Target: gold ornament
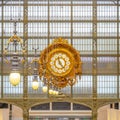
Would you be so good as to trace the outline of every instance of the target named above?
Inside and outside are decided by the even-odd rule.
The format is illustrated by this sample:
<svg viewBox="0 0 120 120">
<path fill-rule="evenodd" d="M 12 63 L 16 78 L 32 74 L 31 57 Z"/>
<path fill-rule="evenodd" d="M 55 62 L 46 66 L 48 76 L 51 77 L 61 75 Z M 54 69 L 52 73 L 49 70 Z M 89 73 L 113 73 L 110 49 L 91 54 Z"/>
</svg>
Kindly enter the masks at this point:
<svg viewBox="0 0 120 120">
<path fill-rule="evenodd" d="M 52 84 L 52 85 L 57 87 L 60 88 L 66 87 L 68 85 L 72 85 L 74 84 L 76 80 L 74 80 L 76 75 L 81 75 L 81 61 L 79 52 L 72 47 L 67 41 L 67 40 L 60 38 L 57 39 L 55 39 L 53 43 L 49 45 L 46 49 L 43 50 L 40 56 L 39 63 L 39 74 L 41 78 L 44 74 L 44 76 L 47 80 L 47 83 Z"/>
</svg>

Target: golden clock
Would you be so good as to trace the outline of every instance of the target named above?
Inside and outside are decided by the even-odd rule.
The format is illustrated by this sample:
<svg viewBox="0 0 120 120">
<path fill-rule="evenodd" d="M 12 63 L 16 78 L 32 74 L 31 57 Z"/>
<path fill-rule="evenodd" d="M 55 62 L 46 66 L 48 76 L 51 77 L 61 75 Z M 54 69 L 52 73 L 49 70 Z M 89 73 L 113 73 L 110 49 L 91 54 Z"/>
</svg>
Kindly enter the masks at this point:
<svg viewBox="0 0 120 120">
<path fill-rule="evenodd" d="M 49 53 L 48 58 L 47 67 L 50 72 L 55 76 L 64 76 L 68 74 L 71 70 L 72 69 L 74 64 L 73 65 L 74 61 L 73 56 L 68 50 L 61 48 L 62 49 L 56 48 L 58 49 L 55 49 Z"/>
<path fill-rule="evenodd" d="M 70 45 L 67 40 L 60 38 L 56 38 L 53 43 L 48 46 L 48 47 L 43 50 L 40 56 L 39 63 L 39 73 L 40 77 L 44 76 L 46 80 L 46 84 L 51 85 L 58 88 L 63 88 L 68 85 L 72 86 L 76 81 L 75 77 L 77 76 L 75 75 L 81 75 L 82 71 L 81 70 L 81 61 L 79 52 Z"/>
</svg>

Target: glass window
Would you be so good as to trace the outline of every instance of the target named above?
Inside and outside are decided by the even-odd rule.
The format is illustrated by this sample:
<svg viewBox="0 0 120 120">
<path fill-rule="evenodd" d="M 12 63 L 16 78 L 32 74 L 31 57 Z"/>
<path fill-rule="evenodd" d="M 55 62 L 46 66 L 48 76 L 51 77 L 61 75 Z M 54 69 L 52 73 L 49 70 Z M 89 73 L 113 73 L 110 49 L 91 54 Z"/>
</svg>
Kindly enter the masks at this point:
<svg viewBox="0 0 120 120">
<path fill-rule="evenodd" d="M 85 76 L 83 75 L 75 82 L 78 83 L 73 86 L 73 96 L 76 97 L 89 97 L 87 96 L 91 97 L 92 93 L 92 76 Z"/>
<path fill-rule="evenodd" d="M 97 49 L 98 53 L 99 54 L 111 54 L 109 55 L 113 54 L 117 54 L 117 39 L 98 39 L 97 42 L 97 47 L 98 51 Z"/>
<path fill-rule="evenodd" d="M 117 23 L 112 22 L 114 23 L 111 22 L 107 22 L 105 23 L 98 23 L 97 26 L 97 33 L 98 31 L 97 35 L 100 36 L 110 36 L 108 37 L 112 36 L 110 37 L 115 36 L 113 37 L 117 36 Z"/>
<path fill-rule="evenodd" d="M 98 6 L 97 9 L 97 16 L 98 20 L 117 20 L 117 6 L 107 6 L 103 5 L 105 6 Z"/>
<path fill-rule="evenodd" d="M 80 6 L 79 7 L 79 3 L 78 6 L 74 6 L 74 3 L 73 6 L 73 20 L 92 20 L 92 6 Z M 80 4 L 81 5 L 81 2 Z"/>
<path fill-rule="evenodd" d="M 98 78 L 97 83 L 97 89 L 98 97 L 107 98 L 116 98 L 117 96 L 117 76 L 97 76 L 97 80 Z"/>
</svg>

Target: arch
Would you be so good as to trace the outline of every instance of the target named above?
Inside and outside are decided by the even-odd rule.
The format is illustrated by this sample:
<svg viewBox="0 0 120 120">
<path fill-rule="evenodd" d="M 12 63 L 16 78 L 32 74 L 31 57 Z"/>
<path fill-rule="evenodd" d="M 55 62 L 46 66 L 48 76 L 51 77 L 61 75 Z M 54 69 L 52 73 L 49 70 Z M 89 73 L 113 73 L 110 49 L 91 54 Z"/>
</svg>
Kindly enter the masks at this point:
<svg viewBox="0 0 120 120">
<path fill-rule="evenodd" d="M 73 110 L 92 110 L 92 109 L 84 104 L 73 103 Z"/>
<path fill-rule="evenodd" d="M 98 109 L 107 105 L 118 102 L 120 101 L 108 101 L 106 102 L 100 102 L 98 108 Z"/>
<path fill-rule="evenodd" d="M 34 106 L 37 105 L 51 102 L 66 102 L 79 104 L 84 105 L 92 109 L 92 102 L 93 104 L 92 100 L 82 100 L 67 98 L 51 98 L 49 99 L 45 99 L 39 100 L 41 99 L 32 100 L 29 105 L 29 108 L 27 109 L 29 109 Z"/>
<path fill-rule="evenodd" d="M 48 100 L 43 102 L 39 102 L 32 104 L 29 108 L 29 109 L 35 106 L 48 103 L 52 102 L 50 103 L 57 102 L 66 102 L 76 104 L 81 105 L 85 107 L 90 109 L 91 111 L 92 109 L 93 108 L 86 103 L 82 102 L 78 102 L 66 101 L 50 101 Z"/>
<path fill-rule="evenodd" d="M 88 107 L 92 110 L 92 106 L 89 105 L 88 102 L 73 102 L 73 103 L 82 105 Z"/>
</svg>

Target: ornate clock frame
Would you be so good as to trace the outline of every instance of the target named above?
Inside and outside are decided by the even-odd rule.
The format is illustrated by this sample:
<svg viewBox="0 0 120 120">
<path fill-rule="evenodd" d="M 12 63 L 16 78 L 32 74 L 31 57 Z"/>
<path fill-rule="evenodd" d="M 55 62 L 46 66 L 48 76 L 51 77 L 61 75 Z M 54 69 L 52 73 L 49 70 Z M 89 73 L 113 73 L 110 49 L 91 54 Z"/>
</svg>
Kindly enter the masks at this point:
<svg viewBox="0 0 120 120">
<path fill-rule="evenodd" d="M 68 85 L 72 86 L 71 85 L 75 84 L 76 80 L 76 76 L 79 75 L 81 75 L 82 72 L 81 67 L 82 64 L 79 52 L 68 43 L 66 39 L 59 38 L 55 39 L 54 39 L 53 43 L 49 45 L 46 49 L 44 49 L 40 55 L 39 64 L 39 75 L 40 77 L 44 76 L 46 79 L 46 83 L 49 84 L 49 83 L 59 88 L 63 88 L 67 86 Z M 52 56 L 53 56 L 58 53 L 65 54 L 70 60 L 70 64 L 68 69 L 65 71 L 61 73 L 57 72 L 54 71 L 51 66 L 51 62 Z M 53 61 L 53 67 L 55 63 Z"/>
</svg>

